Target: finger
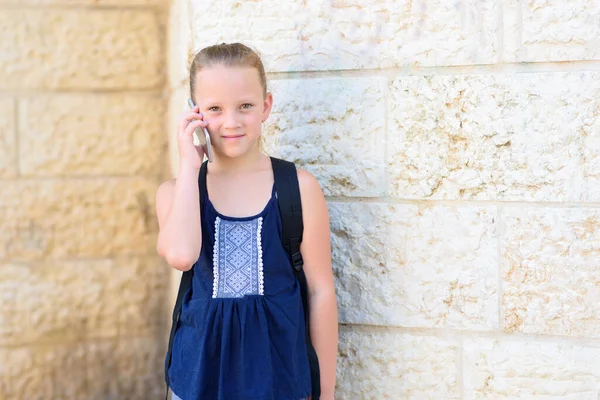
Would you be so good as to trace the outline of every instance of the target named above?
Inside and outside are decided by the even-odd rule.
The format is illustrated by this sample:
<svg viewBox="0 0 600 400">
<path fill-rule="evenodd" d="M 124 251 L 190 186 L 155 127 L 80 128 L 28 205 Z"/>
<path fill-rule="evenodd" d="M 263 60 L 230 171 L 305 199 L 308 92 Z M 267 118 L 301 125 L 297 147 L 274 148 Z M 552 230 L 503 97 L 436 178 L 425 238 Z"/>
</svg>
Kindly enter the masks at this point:
<svg viewBox="0 0 600 400">
<path fill-rule="evenodd" d="M 184 131 L 191 121 L 203 119 L 203 115 L 200 113 L 195 112 L 191 111 L 186 111 L 181 117 L 178 127 L 178 131 L 182 132 Z"/>
<path fill-rule="evenodd" d="M 185 116 L 189 116 L 189 118 L 203 118 L 203 114 L 201 113 L 196 109 L 190 109 L 184 113 Z"/>
<path fill-rule="evenodd" d="M 207 122 L 202 120 L 196 120 L 190 123 L 189 123 L 187 127 L 185 128 L 183 136 L 186 137 L 191 136 L 196 128 L 204 126 L 207 126 Z"/>
</svg>

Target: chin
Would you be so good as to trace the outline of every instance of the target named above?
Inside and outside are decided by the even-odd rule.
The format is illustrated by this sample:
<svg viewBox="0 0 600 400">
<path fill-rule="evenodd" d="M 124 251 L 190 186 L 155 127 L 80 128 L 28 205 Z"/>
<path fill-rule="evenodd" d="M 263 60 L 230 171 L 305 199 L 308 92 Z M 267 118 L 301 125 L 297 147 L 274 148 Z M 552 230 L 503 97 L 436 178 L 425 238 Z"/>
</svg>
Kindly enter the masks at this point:
<svg viewBox="0 0 600 400">
<path fill-rule="evenodd" d="M 248 147 L 244 146 L 243 147 L 229 148 L 223 149 L 220 151 L 221 155 L 225 158 L 237 158 L 245 155 L 253 149 Z"/>
</svg>

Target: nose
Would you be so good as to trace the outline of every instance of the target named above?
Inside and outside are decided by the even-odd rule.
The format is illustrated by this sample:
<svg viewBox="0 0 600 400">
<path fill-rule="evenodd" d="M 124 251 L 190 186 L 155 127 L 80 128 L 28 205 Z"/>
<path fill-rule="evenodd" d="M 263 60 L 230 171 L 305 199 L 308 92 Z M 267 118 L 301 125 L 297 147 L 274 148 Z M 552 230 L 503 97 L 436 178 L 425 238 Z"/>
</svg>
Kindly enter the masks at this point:
<svg viewBox="0 0 600 400">
<path fill-rule="evenodd" d="M 224 122 L 223 127 L 226 129 L 236 129 L 240 127 L 239 117 L 236 112 L 229 112 L 227 113 L 226 113 Z"/>
</svg>

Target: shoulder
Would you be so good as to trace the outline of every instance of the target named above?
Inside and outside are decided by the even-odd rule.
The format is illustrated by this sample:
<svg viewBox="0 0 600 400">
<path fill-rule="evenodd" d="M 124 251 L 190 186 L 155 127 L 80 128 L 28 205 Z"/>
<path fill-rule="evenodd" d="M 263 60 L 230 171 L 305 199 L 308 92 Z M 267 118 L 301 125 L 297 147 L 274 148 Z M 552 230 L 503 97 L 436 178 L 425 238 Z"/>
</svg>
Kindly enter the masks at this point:
<svg viewBox="0 0 600 400">
<path fill-rule="evenodd" d="M 310 196 L 322 195 L 322 191 L 320 185 L 318 181 L 314 175 L 307 171 L 302 169 L 298 169 L 297 172 L 300 190 L 302 197 L 305 195 Z"/>
<path fill-rule="evenodd" d="M 326 203 L 324 195 L 320 185 L 315 176 L 306 170 L 299 169 L 297 170 L 301 199 L 304 211 L 313 212 L 325 208 L 326 210 Z"/>
</svg>

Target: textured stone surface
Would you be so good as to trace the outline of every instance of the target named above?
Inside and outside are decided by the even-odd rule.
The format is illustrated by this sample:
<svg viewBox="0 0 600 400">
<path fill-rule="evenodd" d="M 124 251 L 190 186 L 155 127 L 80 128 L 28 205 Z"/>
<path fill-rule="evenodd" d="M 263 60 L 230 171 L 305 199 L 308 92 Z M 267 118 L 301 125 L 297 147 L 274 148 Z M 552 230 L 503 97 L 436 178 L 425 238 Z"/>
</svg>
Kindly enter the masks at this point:
<svg viewBox="0 0 600 400">
<path fill-rule="evenodd" d="M 359 0 L 325 2 L 318 0 L 280 2 L 275 0 L 256 2 L 246 2 L 237 0 L 215 1 L 193 0 L 194 46 L 196 50 L 215 43 L 243 40 L 255 47 L 263 54 L 269 70 L 278 71 L 303 70 L 333 70 L 394 67 L 408 65 L 448 65 L 493 63 L 497 58 L 497 39 L 498 13 L 495 0 L 446 2 L 438 0 L 379 0 L 375 1 Z"/>
<path fill-rule="evenodd" d="M 505 61 L 516 62 L 585 60 L 598 60 L 600 56 L 600 25 L 598 21 L 600 17 L 600 3 L 596 1 L 578 0 L 530 1 L 507 0 L 503 2 L 504 38 L 504 52 L 503 57 Z"/>
<path fill-rule="evenodd" d="M 336 399 L 344 400 L 365 399 L 419 399 L 459 399 L 457 379 L 458 367 L 457 368 L 458 357 L 457 344 L 451 339 L 404 334 L 390 330 L 357 330 L 342 328 L 340 332 L 338 367 L 338 379 L 336 391 Z"/>
<path fill-rule="evenodd" d="M 88 380 L 88 398 L 95 400 L 104 400 L 108 398 L 125 399 L 163 399 L 165 392 L 165 387 L 163 375 L 164 371 L 164 358 L 166 350 L 166 342 L 158 335 L 133 338 L 124 337 L 118 341 L 111 341 L 92 343 L 88 346 L 89 358 L 95 361 L 89 365 L 87 372 Z"/>
<path fill-rule="evenodd" d="M 0 0 L 0 158 L 0 399 L 92 399 L 157 399 L 164 395 L 163 366 L 169 306 L 167 300 L 170 270 L 156 255 L 156 227 L 154 201 L 159 173 L 163 173 L 167 140 L 164 131 L 165 99 L 162 92 L 166 68 L 164 26 L 169 0 Z"/>
<path fill-rule="evenodd" d="M 543 209 L 510 207 L 503 210 L 502 219 L 504 234 L 502 242 L 503 254 L 502 266 L 504 329 L 509 331 L 591 337 L 600 337 L 600 310 L 597 305 L 600 298 L 600 271 L 597 266 L 600 255 L 600 211 L 595 209 Z"/>
<path fill-rule="evenodd" d="M 73 399 L 86 398 L 86 373 L 88 358 L 85 344 L 81 343 L 71 344 L 43 344 L 31 347 L 17 348 L 0 348 L 0 376 L 4 383 L 4 389 L 1 393 L 3 399 Z"/>
<path fill-rule="evenodd" d="M 177 0 L 175 1 L 170 1 L 170 8 L 168 24 L 168 79 L 169 87 L 172 88 L 183 86 L 189 86 L 189 67 L 193 58 L 193 45 L 192 40 L 190 0 Z"/>
<path fill-rule="evenodd" d="M 164 385 L 161 381 L 164 352 L 164 345 L 152 337 L 136 338 L 98 342 L 84 342 L 75 344 L 43 345 L 22 348 L 0 349 L 0 374 L 5 389 L 0 393 L 7 399 L 90 399 L 94 400 L 117 399 L 155 399 L 164 394 Z"/>
<path fill-rule="evenodd" d="M 562 341 L 553 342 L 518 339 L 507 339 L 498 340 L 483 338 L 479 339 L 466 339 L 464 345 L 464 399 L 558 399 L 597 400 L 600 389 L 600 347 L 598 343 L 588 346 L 566 343 Z"/>
<path fill-rule="evenodd" d="M 152 11 L 141 11 L 74 9 L 16 10 L 0 10 L 0 35 L 3 39 L 2 57 L 0 61 L 0 88 L 8 89 L 29 88 L 45 88 L 100 89 L 157 88 L 163 81 L 161 34 L 157 17 Z"/>
<path fill-rule="evenodd" d="M 19 132 L 20 170 L 23 175 L 37 176 L 135 174 L 156 176 L 161 173 L 165 165 L 164 154 L 166 147 L 163 120 L 165 112 L 164 103 L 162 98 L 136 95 L 82 95 L 62 94 L 23 99 L 19 111 Z"/>
<path fill-rule="evenodd" d="M 573 98 L 565 101 L 579 103 L 579 108 L 593 111 L 586 111 L 587 115 L 582 125 L 579 129 L 581 144 L 580 152 L 582 169 L 581 190 L 580 200 L 595 202 L 600 199 L 600 106 L 598 103 L 598 97 L 591 100 L 592 96 L 598 96 L 600 93 L 598 81 L 600 78 L 600 74 L 593 75 L 594 83 L 587 81 L 584 83 L 589 85 L 584 99 Z M 579 178 L 576 174 L 575 181 Z M 579 124 L 578 120 L 575 124 Z"/>
<path fill-rule="evenodd" d="M 165 165 L 164 154 L 166 143 L 162 118 L 165 113 L 163 100 L 159 96 L 154 97 L 131 95 L 63 95 L 40 96 L 23 100 L 19 109 L 19 141 L 21 174 L 35 176 L 136 174 L 156 176 L 161 173 Z"/>
<path fill-rule="evenodd" d="M 18 345 L 53 340 L 78 340 L 103 337 L 129 336 L 137 333 L 152 332 L 163 326 L 166 314 L 164 306 L 168 274 L 168 269 L 156 256 L 146 257 L 129 257 L 110 260 L 68 261 L 49 261 L 32 264 L 0 264 L 0 298 L 2 306 L 0 313 L 0 345 Z"/>
<path fill-rule="evenodd" d="M 414 327 L 446 327 L 484 330 L 498 328 L 498 256 L 495 207 L 437 207 L 398 205 L 330 203 L 332 238 L 332 250 L 341 322 L 363 324 L 394 325 Z"/>
<path fill-rule="evenodd" d="M 8 181 L 0 182 L 0 224 L 0 259 L 27 260 L 44 258 L 87 257 L 102 257 L 122 255 L 140 255 L 155 254 L 156 227 L 154 205 L 156 183 L 139 178 L 117 179 L 39 180 Z"/>
<path fill-rule="evenodd" d="M 388 188 L 391 196 L 406 198 L 488 199 L 558 201 L 600 200 L 600 163 L 594 158 L 600 151 L 600 141 L 598 137 L 598 116 L 600 88 L 600 75 L 596 72 L 558 73 L 497 75 L 400 77 L 394 80 L 391 86 L 389 133 L 389 167 Z"/>
<path fill-rule="evenodd" d="M 350 79 L 328 78 L 329 79 L 277 80 L 271 81 L 270 85 L 274 98 L 273 112 L 265 124 L 265 149 L 268 154 L 296 162 L 314 173 L 320 181 L 326 195 L 337 196 L 378 196 L 383 194 L 385 187 L 384 157 L 385 145 L 384 141 L 385 113 L 384 96 L 385 80 L 380 78 L 356 78 Z"/>
<path fill-rule="evenodd" d="M 16 176 L 18 171 L 17 166 L 17 158 L 16 156 L 17 150 L 15 110 L 15 101 L 10 98 L 0 98 L 0 178 L 8 178 Z"/>
<path fill-rule="evenodd" d="M 158 7 L 162 8 L 167 6 L 171 1 L 178 2 L 183 2 L 188 0 L 0 0 L 0 5 L 18 5 L 55 6 L 102 6 L 100 7 L 108 6 L 112 7 L 116 6 L 129 7 L 133 6 L 148 7 Z"/>
<path fill-rule="evenodd" d="M 177 176 L 179 165 L 179 155 L 177 139 L 177 134 L 178 124 L 182 114 L 188 110 L 189 108 L 187 101 L 190 95 L 188 87 L 180 87 L 172 90 L 168 105 L 167 126 L 166 132 L 168 143 L 168 158 L 169 170 L 164 171 L 164 178 L 169 179 Z"/>
</svg>

